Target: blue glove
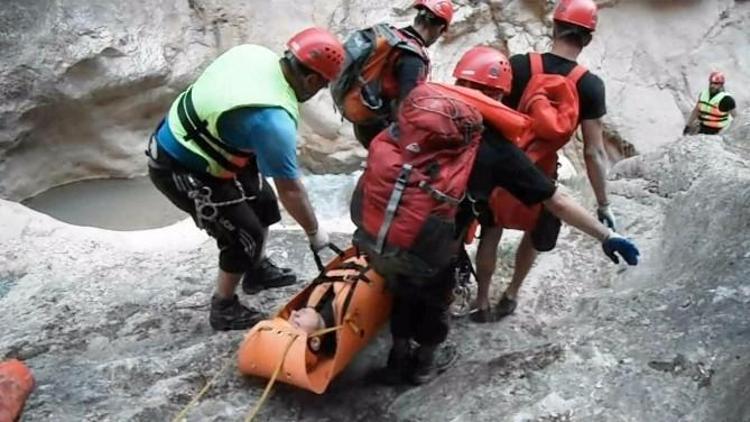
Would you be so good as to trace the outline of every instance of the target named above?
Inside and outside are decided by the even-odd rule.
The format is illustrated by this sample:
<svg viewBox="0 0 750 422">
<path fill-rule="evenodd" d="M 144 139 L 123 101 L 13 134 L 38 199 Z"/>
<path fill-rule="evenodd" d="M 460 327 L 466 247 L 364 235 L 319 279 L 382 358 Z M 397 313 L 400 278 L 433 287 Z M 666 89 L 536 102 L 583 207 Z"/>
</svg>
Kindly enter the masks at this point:
<svg viewBox="0 0 750 422">
<path fill-rule="evenodd" d="M 616 221 L 614 215 L 610 209 L 608 204 L 603 206 L 599 206 L 597 210 L 597 217 L 600 222 L 605 225 L 612 230 L 616 230 Z"/>
<path fill-rule="evenodd" d="M 610 236 L 602 242 L 602 247 L 606 255 L 615 263 L 619 263 L 619 259 L 617 255 L 618 254 L 630 265 L 637 265 L 640 253 L 637 247 L 633 242 L 614 232 L 611 232 Z"/>
</svg>

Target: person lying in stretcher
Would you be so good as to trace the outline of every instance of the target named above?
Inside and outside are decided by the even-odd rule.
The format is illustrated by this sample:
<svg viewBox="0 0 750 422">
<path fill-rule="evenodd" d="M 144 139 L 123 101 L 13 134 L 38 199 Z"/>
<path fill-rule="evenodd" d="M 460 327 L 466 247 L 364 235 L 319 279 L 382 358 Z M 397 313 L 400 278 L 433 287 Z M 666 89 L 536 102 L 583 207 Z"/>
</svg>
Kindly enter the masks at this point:
<svg viewBox="0 0 750 422">
<path fill-rule="evenodd" d="M 344 250 L 332 249 L 337 255 L 324 266 L 319 259 L 315 260 L 321 272 L 311 283 L 287 302 L 272 318 L 259 322 L 247 333 L 238 353 L 238 367 L 243 374 L 278 380 L 319 394 L 324 392 L 332 380 L 343 371 L 360 350 L 368 344 L 372 338 L 388 320 L 392 306 L 392 297 L 385 284 L 385 280 L 370 267 L 367 255 L 352 246 Z"/>
<path fill-rule="evenodd" d="M 323 330 L 334 325 L 333 294 L 329 299 L 323 300 L 315 307 L 311 306 L 307 306 L 297 310 L 293 310 L 290 315 L 289 320 L 292 326 L 303 331 L 309 336 L 308 347 L 313 353 L 331 356 L 335 353 L 336 347 L 336 339 L 335 332 L 330 332 L 321 336 L 312 336 L 313 333 Z M 328 289 L 329 292 L 333 290 Z"/>
<path fill-rule="evenodd" d="M 361 272 L 367 268 L 353 262 L 343 263 L 340 268 L 327 271 L 324 277 L 310 293 L 303 307 L 291 310 L 288 321 L 294 328 L 304 331 L 308 336 L 308 348 L 315 354 L 326 356 L 333 356 L 336 351 L 336 331 L 331 331 L 318 336 L 314 334 L 337 325 L 337 321 L 341 321 L 340 309 L 347 307 L 349 300 L 345 297 L 353 294 L 353 284 L 362 277 Z"/>
</svg>

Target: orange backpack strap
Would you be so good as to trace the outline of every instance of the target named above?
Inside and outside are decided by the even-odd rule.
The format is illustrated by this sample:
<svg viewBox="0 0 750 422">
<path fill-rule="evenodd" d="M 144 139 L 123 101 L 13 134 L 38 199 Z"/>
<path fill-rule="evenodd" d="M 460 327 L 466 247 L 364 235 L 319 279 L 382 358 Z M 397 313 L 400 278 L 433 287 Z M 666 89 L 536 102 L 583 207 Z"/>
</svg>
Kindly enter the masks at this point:
<svg viewBox="0 0 750 422">
<path fill-rule="evenodd" d="M 588 69 L 578 63 L 568 74 L 565 78 L 569 79 L 576 87 L 578 82 L 588 71 Z"/>
<path fill-rule="evenodd" d="M 544 73 L 542 55 L 536 52 L 530 52 L 529 55 L 530 62 L 531 76 Z"/>
</svg>

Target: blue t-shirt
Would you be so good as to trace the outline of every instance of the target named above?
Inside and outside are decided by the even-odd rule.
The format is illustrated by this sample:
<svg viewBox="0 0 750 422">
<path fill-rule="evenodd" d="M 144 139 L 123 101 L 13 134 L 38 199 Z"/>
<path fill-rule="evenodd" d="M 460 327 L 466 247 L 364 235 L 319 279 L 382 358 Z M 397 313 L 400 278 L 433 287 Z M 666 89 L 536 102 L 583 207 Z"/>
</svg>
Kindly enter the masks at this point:
<svg viewBox="0 0 750 422">
<path fill-rule="evenodd" d="M 226 112 L 221 115 L 217 124 L 217 129 L 222 140 L 231 146 L 240 150 L 253 151 L 256 155 L 260 172 L 267 177 L 286 179 L 299 179 L 299 172 L 296 153 L 296 126 L 294 121 L 283 108 L 269 107 L 262 108 L 254 107 L 243 107 Z M 169 129 L 167 124 L 162 124 L 157 133 L 157 142 L 172 157 L 188 168 L 199 171 L 206 171 L 207 164 L 203 158 L 191 152 L 179 143 Z"/>
</svg>

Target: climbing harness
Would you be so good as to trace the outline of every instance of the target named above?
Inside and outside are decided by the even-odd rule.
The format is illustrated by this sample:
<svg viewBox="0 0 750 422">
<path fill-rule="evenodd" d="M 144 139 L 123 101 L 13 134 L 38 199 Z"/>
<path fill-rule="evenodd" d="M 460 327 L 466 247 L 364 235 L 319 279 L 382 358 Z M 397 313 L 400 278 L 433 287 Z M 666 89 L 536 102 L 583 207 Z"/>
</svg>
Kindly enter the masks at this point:
<svg viewBox="0 0 750 422">
<path fill-rule="evenodd" d="M 235 177 L 233 180 L 240 194 L 238 198 L 226 201 L 215 202 L 211 199 L 213 192 L 211 188 L 200 183 L 193 176 L 188 174 L 186 176 L 192 189 L 187 191 L 188 197 L 194 201 L 196 212 L 196 223 L 200 229 L 205 229 L 205 222 L 214 222 L 218 216 L 218 211 L 220 207 L 230 206 L 242 203 L 246 201 L 252 201 L 256 199 L 257 195 L 248 196 L 245 191 L 241 183 Z M 262 178 L 259 178 L 262 189 Z"/>
</svg>

